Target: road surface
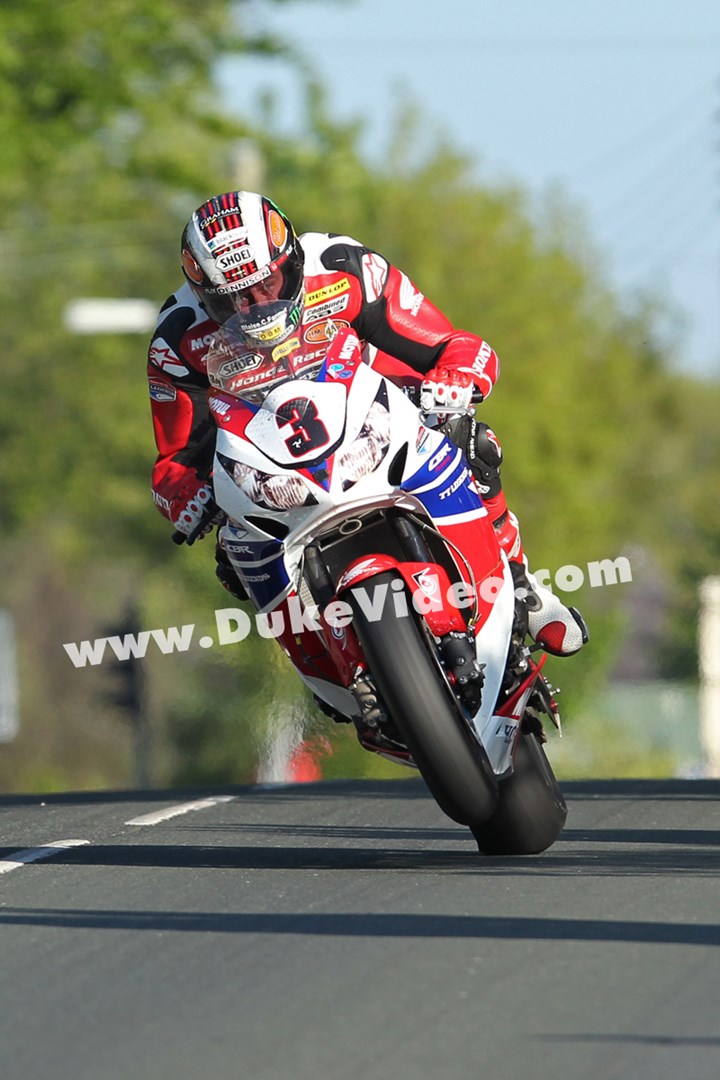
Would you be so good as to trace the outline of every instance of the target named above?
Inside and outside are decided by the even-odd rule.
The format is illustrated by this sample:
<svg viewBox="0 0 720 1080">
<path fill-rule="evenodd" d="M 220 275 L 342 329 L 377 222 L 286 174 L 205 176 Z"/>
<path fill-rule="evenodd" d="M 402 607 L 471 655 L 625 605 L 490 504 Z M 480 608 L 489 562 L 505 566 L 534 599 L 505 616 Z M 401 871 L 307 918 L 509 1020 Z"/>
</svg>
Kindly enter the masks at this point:
<svg viewBox="0 0 720 1080">
<path fill-rule="evenodd" d="M 0 798 L 0 1075 L 3 1080 L 391 1080 L 716 1080 L 720 1075 L 720 781 L 603 781 L 564 784 L 570 810 L 567 828 L 545 855 L 518 859 L 479 857 L 469 833 L 443 816 L 418 780 L 393 782 L 346 782 L 194 792 L 130 792 Z"/>
</svg>

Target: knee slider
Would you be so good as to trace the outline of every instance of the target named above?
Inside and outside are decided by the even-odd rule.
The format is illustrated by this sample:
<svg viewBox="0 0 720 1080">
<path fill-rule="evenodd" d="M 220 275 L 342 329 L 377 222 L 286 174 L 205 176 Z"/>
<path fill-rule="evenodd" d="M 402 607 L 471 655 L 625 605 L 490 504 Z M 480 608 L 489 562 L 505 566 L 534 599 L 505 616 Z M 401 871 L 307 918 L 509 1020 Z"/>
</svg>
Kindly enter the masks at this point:
<svg viewBox="0 0 720 1080">
<path fill-rule="evenodd" d="M 474 432 L 470 434 L 474 441 L 474 455 L 483 462 L 486 467 L 499 471 L 502 461 L 502 449 L 498 439 L 494 432 L 487 424 L 474 421 Z"/>
<path fill-rule="evenodd" d="M 492 499 L 499 495 L 502 490 L 500 475 L 500 467 L 502 460 L 502 450 L 495 434 L 489 426 L 469 418 L 463 418 L 463 426 L 457 433 L 462 435 L 462 441 L 455 439 L 465 452 L 472 471 L 484 499 Z"/>
</svg>

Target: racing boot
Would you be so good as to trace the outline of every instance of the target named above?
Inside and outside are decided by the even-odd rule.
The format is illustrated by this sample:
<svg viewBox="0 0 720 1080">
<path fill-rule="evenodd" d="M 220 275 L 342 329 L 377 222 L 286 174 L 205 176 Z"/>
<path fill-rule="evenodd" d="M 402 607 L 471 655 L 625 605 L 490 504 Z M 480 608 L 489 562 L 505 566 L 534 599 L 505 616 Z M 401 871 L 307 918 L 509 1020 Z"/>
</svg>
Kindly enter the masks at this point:
<svg viewBox="0 0 720 1080">
<path fill-rule="evenodd" d="M 569 656 L 575 654 L 587 643 L 589 636 L 585 622 L 577 609 L 565 606 L 551 590 L 541 585 L 529 571 L 524 560 L 509 563 L 515 587 L 516 596 L 526 604 L 528 633 L 545 651 L 557 656 Z"/>
<path fill-rule="evenodd" d="M 530 637 L 547 652 L 557 656 L 569 656 L 579 651 L 589 638 L 586 624 L 577 610 L 566 606 L 551 590 L 541 585 L 529 571 L 527 561 L 523 551 L 517 518 L 507 509 L 502 492 L 499 497 L 504 508 L 499 518 L 493 520 L 493 526 L 500 546 L 506 553 L 513 578 L 516 598 L 524 602 L 527 614 L 527 627 Z M 491 503 L 499 500 L 487 500 Z"/>
<path fill-rule="evenodd" d="M 497 538 L 508 559 L 515 584 L 516 596 L 525 601 L 529 635 L 546 651 L 558 656 L 568 656 L 577 652 L 588 640 L 588 630 L 577 609 L 566 607 L 552 591 L 541 585 L 529 572 L 523 549 L 517 517 L 508 509 L 501 482 L 502 448 L 494 431 L 487 425 L 469 417 L 460 417 L 449 421 L 440 427 L 441 431 L 464 450 L 479 492 L 487 509 Z"/>
</svg>

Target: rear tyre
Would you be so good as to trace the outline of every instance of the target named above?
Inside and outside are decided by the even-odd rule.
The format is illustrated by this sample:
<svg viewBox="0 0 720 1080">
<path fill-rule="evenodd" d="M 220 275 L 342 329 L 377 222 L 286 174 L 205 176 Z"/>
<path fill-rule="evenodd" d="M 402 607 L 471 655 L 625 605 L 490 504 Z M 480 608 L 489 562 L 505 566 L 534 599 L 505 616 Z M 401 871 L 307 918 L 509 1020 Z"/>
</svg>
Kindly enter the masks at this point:
<svg viewBox="0 0 720 1080">
<path fill-rule="evenodd" d="M 567 805 L 539 740 L 535 734 L 521 732 L 514 757 L 514 771 L 510 777 L 499 784 L 499 799 L 495 813 L 481 825 L 471 827 L 481 853 L 492 855 L 528 855 L 540 853 L 550 847 L 562 831 L 567 815 Z"/>
<path fill-rule="evenodd" d="M 354 611 L 353 623 L 380 695 L 434 798 L 445 814 L 462 825 L 480 824 L 495 813 L 498 795 L 497 782 L 484 749 L 465 727 L 457 705 L 412 615 L 397 616 L 390 584 L 400 578 L 390 571 L 373 578 L 364 589 L 372 604 L 374 594 L 380 607 L 380 594 L 376 591 L 384 586 L 385 596 L 380 617 L 368 618 L 351 590 L 346 597 Z"/>
</svg>

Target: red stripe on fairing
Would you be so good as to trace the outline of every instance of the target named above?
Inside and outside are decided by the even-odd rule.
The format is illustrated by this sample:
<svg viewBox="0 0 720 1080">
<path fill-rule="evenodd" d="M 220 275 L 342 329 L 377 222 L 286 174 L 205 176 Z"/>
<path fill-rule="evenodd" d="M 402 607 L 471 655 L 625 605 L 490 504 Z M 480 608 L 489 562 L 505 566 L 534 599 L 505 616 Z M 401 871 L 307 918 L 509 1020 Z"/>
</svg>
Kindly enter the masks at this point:
<svg viewBox="0 0 720 1080">
<path fill-rule="evenodd" d="M 210 389 L 208 396 L 209 402 L 217 401 L 231 406 L 227 411 L 219 412 L 210 405 L 216 424 L 224 430 L 240 437 L 245 437 L 245 431 L 248 424 L 255 414 L 255 410 L 250 409 L 246 404 L 236 397 L 220 390 Z"/>
</svg>

